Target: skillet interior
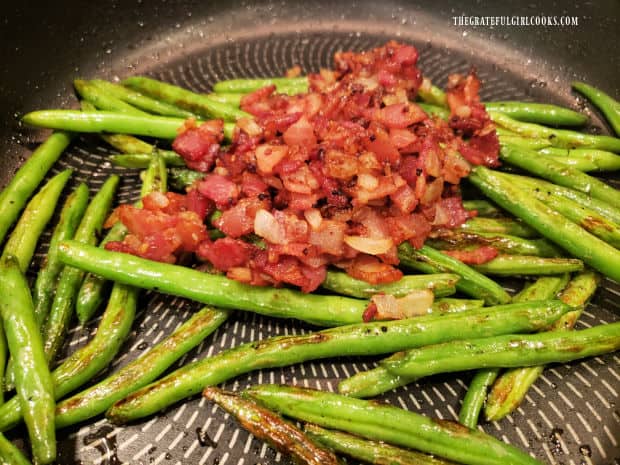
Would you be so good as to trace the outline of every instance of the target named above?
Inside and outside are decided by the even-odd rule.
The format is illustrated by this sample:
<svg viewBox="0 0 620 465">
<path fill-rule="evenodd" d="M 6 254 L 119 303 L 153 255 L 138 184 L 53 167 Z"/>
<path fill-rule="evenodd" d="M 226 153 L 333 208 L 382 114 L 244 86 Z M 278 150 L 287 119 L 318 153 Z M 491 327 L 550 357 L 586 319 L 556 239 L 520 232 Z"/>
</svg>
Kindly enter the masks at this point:
<svg viewBox="0 0 620 465">
<path fill-rule="evenodd" d="M 417 7 L 387 2 L 364 9 L 370 2 L 342 5 L 319 2 L 306 9 L 287 3 L 225 6 L 217 2 L 208 6 L 185 2 L 113 6 L 112 2 L 89 7 L 89 18 L 100 19 L 96 26 L 83 18 L 63 37 L 49 37 L 58 46 L 59 53 L 38 53 L 39 60 L 27 62 L 42 35 L 58 33 L 63 23 L 59 10 L 48 11 L 34 37 L 7 37 L 9 55 L 23 78 L 19 83 L 6 67 L 2 72 L 2 111 L 9 122 L 0 141 L 5 153 L 0 181 L 4 185 L 33 142 L 43 138 L 44 133 L 17 126 L 13 114 L 40 107 L 71 106 L 77 104 L 68 87 L 75 76 L 115 78 L 144 73 L 203 92 L 215 81 L 231 77 L 281 74 L 287 67 L 299 63 L 305 71 L 315 71 L 321 66 L 329 66 L 334 52 L 340 49 L 364 50 L 394 38 L 414 43 L 421 50 L 420 68 L 437 83 L 444 85 L 448 73 L 465 71 L 475 64 L 483 82 L 482 99 L 512 99 L 550 101 L 576 107 L 580 104 L 568 91 L 571 79 L 582 78 L 613 93 L 618 91 L 618 77 L 609 71 L 618 68 L 618 55 L 613 53 L 605 67 L 592 58 L 581 28 L 570 29 L 571 41 L 556 31 L 531 29 L 529 34 L 513 29 L 487 29 L 457 28 L 452 25 L 453 14 L 494 14 L 492 5 L 465 5 L 447 2 L 428 2 Z M 532 388 L 524 405 L 514 414 L 501 422 L 483 425 L 485 431 L 521 447 L 548 463 L 617 463 L 620 453 L 620 414 L 617 408 L 620 358 L 612 355 L 572 364 L 555 366 Z M 59 463 L 258 463 L 287 462 L 239 429 L 233 420 L 198 398 L 149 421 L 116 430 L 104 420 L 62 432 Z M 197 307 L 180 299 L 146 295 L 134 331 L 122 350 L 125 355 L 108 369 L 112 370 L 131 360 L 171 331 Z M 384 400 L 436 417 L 454 419 L 470 377 L 436 377 L 386 395 Z M 112 171 L 124 174 L 118 201 L 126 201 L 137 195 L 137 173 L 111 167 L 104 158 L 111 151 L 95 137 L 85 137 L 74 144 L 53 171 L 69 166 L 77 170 L 73 182 L 84 180 L 95 190 Z M 367 358 L 350 361 L 335 360 L 255 373 L 226 384 L 225 388 L 238 389 L 257 382 L 288 382 L 334 390 L 339 378 L 373 365 Z M 309 329 L 297 323 L 239 314 L 182 361 L 187 361 L 253 339 Z M 582 319 L 583 327 L 619 319 L 619 287 L 607 281 Z M 586 4 L 568 14 L 589 18 L 602 33 L 616 34 L 613 2 L 596 10 Z M 95 321 L 86 328 L 74 329 L 67 350 L 81 346 L 96 326 Z M 4 24 L 19 33 L 16 23 L 28 13 L 10 11 Z M 84 8 L 76 4 L 64 12 L 68 20 L 77 19 Z M 550 7 L 530 8 L 521 13 L 564 14 Z M 40 247 L 36 259 L 41 260 L 45 247 Z M 601 126 L 601 121 L 593 114 L 593 124 Z M 18 41 L 21 53 L 11 48 Z M 212 439 L 218 446 L 207 447 Z"/>
</svg>

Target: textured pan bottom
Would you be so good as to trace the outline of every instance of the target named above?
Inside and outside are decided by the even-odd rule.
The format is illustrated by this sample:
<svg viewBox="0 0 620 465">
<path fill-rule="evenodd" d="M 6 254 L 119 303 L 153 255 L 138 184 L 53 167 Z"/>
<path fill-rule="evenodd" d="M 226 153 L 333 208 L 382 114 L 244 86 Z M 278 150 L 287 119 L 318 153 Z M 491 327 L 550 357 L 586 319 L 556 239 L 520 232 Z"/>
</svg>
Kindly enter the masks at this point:
<svg viewBox="0 0 620 465">
<path fill-rule="evenodd" d="M 620 358 L 616 354 L 574 363 L 550 367 L 530 391 L 525 402 L 514 414 L 499 422 L 482 424 L 483 430 L 530 453 L 545 463 L 582 464 L 620 464 L 620 409 L 618 405 L 620 386 Z M 110 464 L 222 464 L 291 463 L 244 431 L 221 410 L 201 399 L 196 398 L 158 416 L 130 426 L 117 428 L 100 418 L 89 424 L 59 432 L 59 463 Z M 289 66 L 299 64 L 304 72 L 315 71 L 322 66 L 330 66 L 335 50 L 364 50 L 383 43 L 392 37 L 344 32 L 299 35 L 295 34 L 257 37 L 251 40 L 229 42 L 160 63 L 147 71 L 154 77 L 205 93 L 215 81 L 232 77 L 281 75 Z M 500 69 L 491 62 L 450 50 L 433 48 L 429 43 L 416 43 L 420 52 L 420 68 L 436 83 L 444 87 L 448 73 L 467 71 L 474 64 L 483 82 L 482 96 L 484 100 L 514 99 L 531 100 L 545 93 L 538 84 Z M 198 307 L 181 299 L 149 294 L 144 296 L 133 332 L 117 359 L 101 377 L 135 358 L 169 334 Z M 335 390 L 339 380 L 372 367 L 376 359 L 355 358 L 320 361 L 279 369 L 258 371 L 229 382 L 223 387 L 234 390 L 256 383 L 290 383 L 326 390 Z M 397 390 L 382 397 L 384 401 L 438 418 L 456 420 L 470 375 L 438 376 Z M 74 182 L 85 181 L 96 190 L 111 172 L 123 174 L 118 202 L 128 202 L 138 194 L 138 171 L 113 168 L 105 158 L 112 151 L 94 136 L 80 138 L 56 166 L 56 172 L 66 167 L 75 168 Z M 277 335 L 302 333 L 310 328 L 293 321 L 271 319 L 249 314 L 239 313 L 176 365 L 211 355 L 241 343 Z M 578 326 L 582 328 L 618 320 L 620 313 L 620 289 L 608 281 L 585 312 Z M 97 326 L 95 320 L 87 327 L 73 328 L 65 351 L 72 351 L 84 344 Z M 37 257 L 42 258 L 43 246 Z"/>
</svg>

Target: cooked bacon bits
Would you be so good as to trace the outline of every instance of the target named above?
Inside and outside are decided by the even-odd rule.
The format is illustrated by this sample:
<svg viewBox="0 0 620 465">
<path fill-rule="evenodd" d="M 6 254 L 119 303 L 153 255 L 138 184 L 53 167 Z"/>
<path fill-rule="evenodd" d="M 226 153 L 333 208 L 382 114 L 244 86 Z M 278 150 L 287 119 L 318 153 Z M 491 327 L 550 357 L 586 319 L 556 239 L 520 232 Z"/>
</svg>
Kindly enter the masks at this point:
<svg viewBox="0 0 620 465">
<path fill-rule="evenodd" d="M 208 238 L 203 219 L 212 208 L 201 208 L 200 214 L 204 212 L 204 217 L 195 211 L 196 195 L 189 195 L 152 193 L 143 198 L 143 208 L 139 208 L 129 205 L 120 205 L 105 225 L 109 226 L 119 220 L 128 228 L 128 233 L 122 242 L 113 241 L 106 244 L 106 249 L 129 253 L 145 258 L 170 263 L 174 263 L 182 252 L 194 252 Z"/>
<path fill-rule="evenodd" d="M 481 84 L 473 70 L 468 76 L 457 75 L 450 76 L 448 86 L 447 99 L 451 112 L 450 127 L 454 129 L 458 135 L 464 136 L 466 140 L 460 139 L 458 145 L 458 151 L 466 160 L 475 165 L 498 166 L 499 140 L 496 133 L 494 125 L 481 102 L 478 93 Z"/>
<path fill-rule="evenodd" d="M 309 75 L 309 92 L 294 96 L 277 94 L 274 86 L 268 86 L 243 97 L 241 107 L 255 118 L 238 120 L 231 145 L 223 148 L 223 121 L 209 121 L 198 126 L 190 119 L 172 145 L 189 167 L 206 173 L 206 177 L 189 188 L 186 194 L 151 194 L 143 200 L 143 210 L 124 205 L 116 210 L 110 221 L 121 220 L 130 231 L 123 242 L 108 243 L 107 248 L 171 263 L 186 252 L 192 252 L 233 279 L 253 285 L 291 284 L 309 293 L 320 285 L 330 264 L 344 270 L 353 277 L 375 284 L 397 281 L 401 276 L 396 246 L 406 240 L 419 249 L 433 229 L 460 226 L 468 217 L 458 191 L 459 180 L 469 173 L 471 163 L 495 166 L 499 147 L 494 127 L 478 97 L 479 82 L 474 74 L 451 77 L 448 98 L 452 116 L 449 122 L 430 117 L 413 102 L 423 77 L 416 65 L 418 54 L 413 46 L 390 42 L 384 46 L 364 53 L 342 52 L 335 55 L 335 69 Z M 212 224 L 227 236 L 221 239 L 209 240 L 205 220 L 216 208 L 223 213 Z M 489 251 L 480 251 L 475 257 L 489 256 Z"/>
<path fill-rule="evenodd" d="M 486 263 L 498 256 L 498 250 L 491 246 L 481 246 L 471 250 L 446 250 L 442 252 L 466 264 L 477 265 Z"/>
</svg>

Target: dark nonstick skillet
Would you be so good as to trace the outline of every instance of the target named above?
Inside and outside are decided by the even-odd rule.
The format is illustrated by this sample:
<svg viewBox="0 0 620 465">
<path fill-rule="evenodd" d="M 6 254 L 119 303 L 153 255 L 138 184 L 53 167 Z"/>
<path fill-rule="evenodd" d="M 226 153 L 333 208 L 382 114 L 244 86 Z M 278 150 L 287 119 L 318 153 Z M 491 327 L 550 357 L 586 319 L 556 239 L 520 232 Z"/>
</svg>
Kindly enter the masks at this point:
<svg viewBox="0 0 620 465">
<path fill-rule="evenodd" d="M 475 65 L 483 82 L 482 99 L 513 99 L 547 101 L 584 109 L 584 104 L 569 91 L 571 80 L 580 79 L 620 96 L 620 57 L 618 53 L 620 4 L 615 0 L 570 3 L 531 1 L 518 5 L 442 0 L 411 2 L 386 1 L 240 2 L 158 1 L 134 0 L 129 2 L 35 1 L 3 5 L 0 21 L 0 113 L 3 123 L 0 127 L 0 186 L 4 186 L 35 144 L 43 139 L 46 133 L 19 126 L 18 116 L 32 109 L 76 106 L 70 83 L 78 76 L 114 79 L 144 73 L 203 92 L 215 81 L 231 77 L 276 75 L 297 63 L 307 72 L 329 65 L 334 52 L 341 49 L 366 49 L 394 39 L 410 42 L 420 48 L 422 71 L 443 87 L 448 73 L 463 72 Z M 481 425 L 485 431 L 528 451 L 545 463 L 615 465 L 620 464 L 620 357 L 612 355 L 550 368 L 529 393 L 525 403 L 513 415 L 497 423 Z M 144 422 L 117 429 L 102 419 L 59 432 L 59 463 L 106 464 L 247 464 L 288 462 L 238 428 L 237 423 L 203 400 L 195 399 Z M 122 350 L 123 355 L 109 370 L 128 362 L 170 332 L 196 308 L 188 302 L 153 294 L 144 297 L 134 331 Z M 384 400 L 436 417 L 454 420 L 470 377 L 466 373 L 459 378 L 438 376 L 385 395 Z M 255 373 L 225 384 L 233 390 L 258 382 L 298 383 L 333 390 L 339 378 L 370 366 L 372 361 L 359 359 L 328 361 Z M 300 324 L 243 314 L 237 316 L 182 361 L 186 361 L 251 339 L 304 329 Z M 74 182 L 86 180 L 95 190 L 110 172 L 120 172 L 104 160 L 110 150 L 93 137 L 79 139 L 55 167 L 55 172 L 68 165 L 77 170 Z M 577 16 L 578 27 L 456 27 L 453 16 Z M 582 318 L 582 327 L 620 319 L 620 288 L 607 280 Z M 120 202 L 136 196 L 137 175 L 124 171 Z M 96 325 L 73 329 L 67 352 L 83 344 Z M 593 130 L 608 130 L 596 114 L 592 113 Z M 19 440 L 25 432 L 16 430 L 10 437 Z"/>
</svg>

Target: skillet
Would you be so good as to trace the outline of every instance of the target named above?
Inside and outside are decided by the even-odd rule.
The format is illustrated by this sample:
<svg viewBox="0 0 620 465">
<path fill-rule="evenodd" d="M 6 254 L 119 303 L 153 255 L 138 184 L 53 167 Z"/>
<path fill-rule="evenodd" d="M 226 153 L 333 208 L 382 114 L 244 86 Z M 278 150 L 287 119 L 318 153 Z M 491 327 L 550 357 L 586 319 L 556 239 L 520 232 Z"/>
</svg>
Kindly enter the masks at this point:
<svg viewBox="0 0 620 465">
<path fill-rule="evenodd" d="M 512 99 L 545 101 L 582 109 L 586 108 L 570 91 L 569 82 L 579 78 L 616 96 L 620 95 L 620 55 L 614 50 L 619 38 L 620 4 L 615 0 L 563 4 L 546 1 L 507 6 L 481 1 L 375 1 L 252 2 L 224 1 L 203 2 L 182 0 L 156 1 L 45 2 L 39 1 L 5 4 L 0 15 L 0 112 L 3 124 L 0 128 L 0 186 L 4 186 L 31 150 L 47 133 L 20 126 L 17 116 L 35 108 L 77 107 L 70 83 L 76 76 L 116 79 L 135 74 L 146 74 L 199 91 L 207 91 L 215 81 L 232 77 L 277 75 L 296 63 L 306 72 L 330 65 L 334 51 L 347 49 L 364 50 L 393 39 L 414 43 L 420 51 L 420 69 L 435 82 L 444 87 L 448 73 L 467 71 L 474 64 L 483 82 L 482 100 Z M 552 368 L 538 381 L 519 410 L 500 422 L 481 425 L 485 431 L 522 448 L 546 463 L 613 465 L 620 463 L 620 356 L 612 355 Z M 238 428 L 234 421 L 204 400 L 195 399 L 151 419 L 118 429 L 101 419 L 59 432 L 59 464 L 229 463 L 242 464 L 289 462 Z M 148 293 L 143 299 L 133 333 L 121 351 L 124 356 L 109 367 L 107 373 L 128 362 L 169 333 L 197 307 L 182 300 Z M 438 377 L 386 394 L 382 399 L 437 418 L 454 419 L 470 378 L 469 373 L 458 377 Z M 357 359 L 312 363 L 255 373 L 227 383 L 224 388 L 239 389 L 257 382 L 308 383 L 312 388 L 333 389 L 345 374 L 372 367 L 372 359 Z M 124 174 L 118 202 L 130 201 L 137 194 L 138 174 L 111 167 L 105 159 L 110 150 L 94 137 L 79 138 L 52 171 L 70 166 L 77 170 L 72 182 L 87 181 L 94 191 L 112 171 Z M 249 340 L 251 328 L 256 338 L 309 329 L 301 324 L 242 314 L 235 317 L 185 358 L 184 362 Z M 535 15 L 577 16 L 579 25 L 574 27 L 455 27 L 453 17 L 460 16 Z M 620 319 L 620 287 L 606 280 L 582 318 L 582 327 Z M 82 346 L 96 326 L 97 320 L 83 328 L 73 329 L 66 351 Z M 609 130 L 596 114 L 591 114 L 593 130 Z M 49 235 L 47 231 L 35 259 L 35 269 L 42 258 Z M 19 442 L 25 431 L 18 430 L 9 436 Z"/>
</svg>

